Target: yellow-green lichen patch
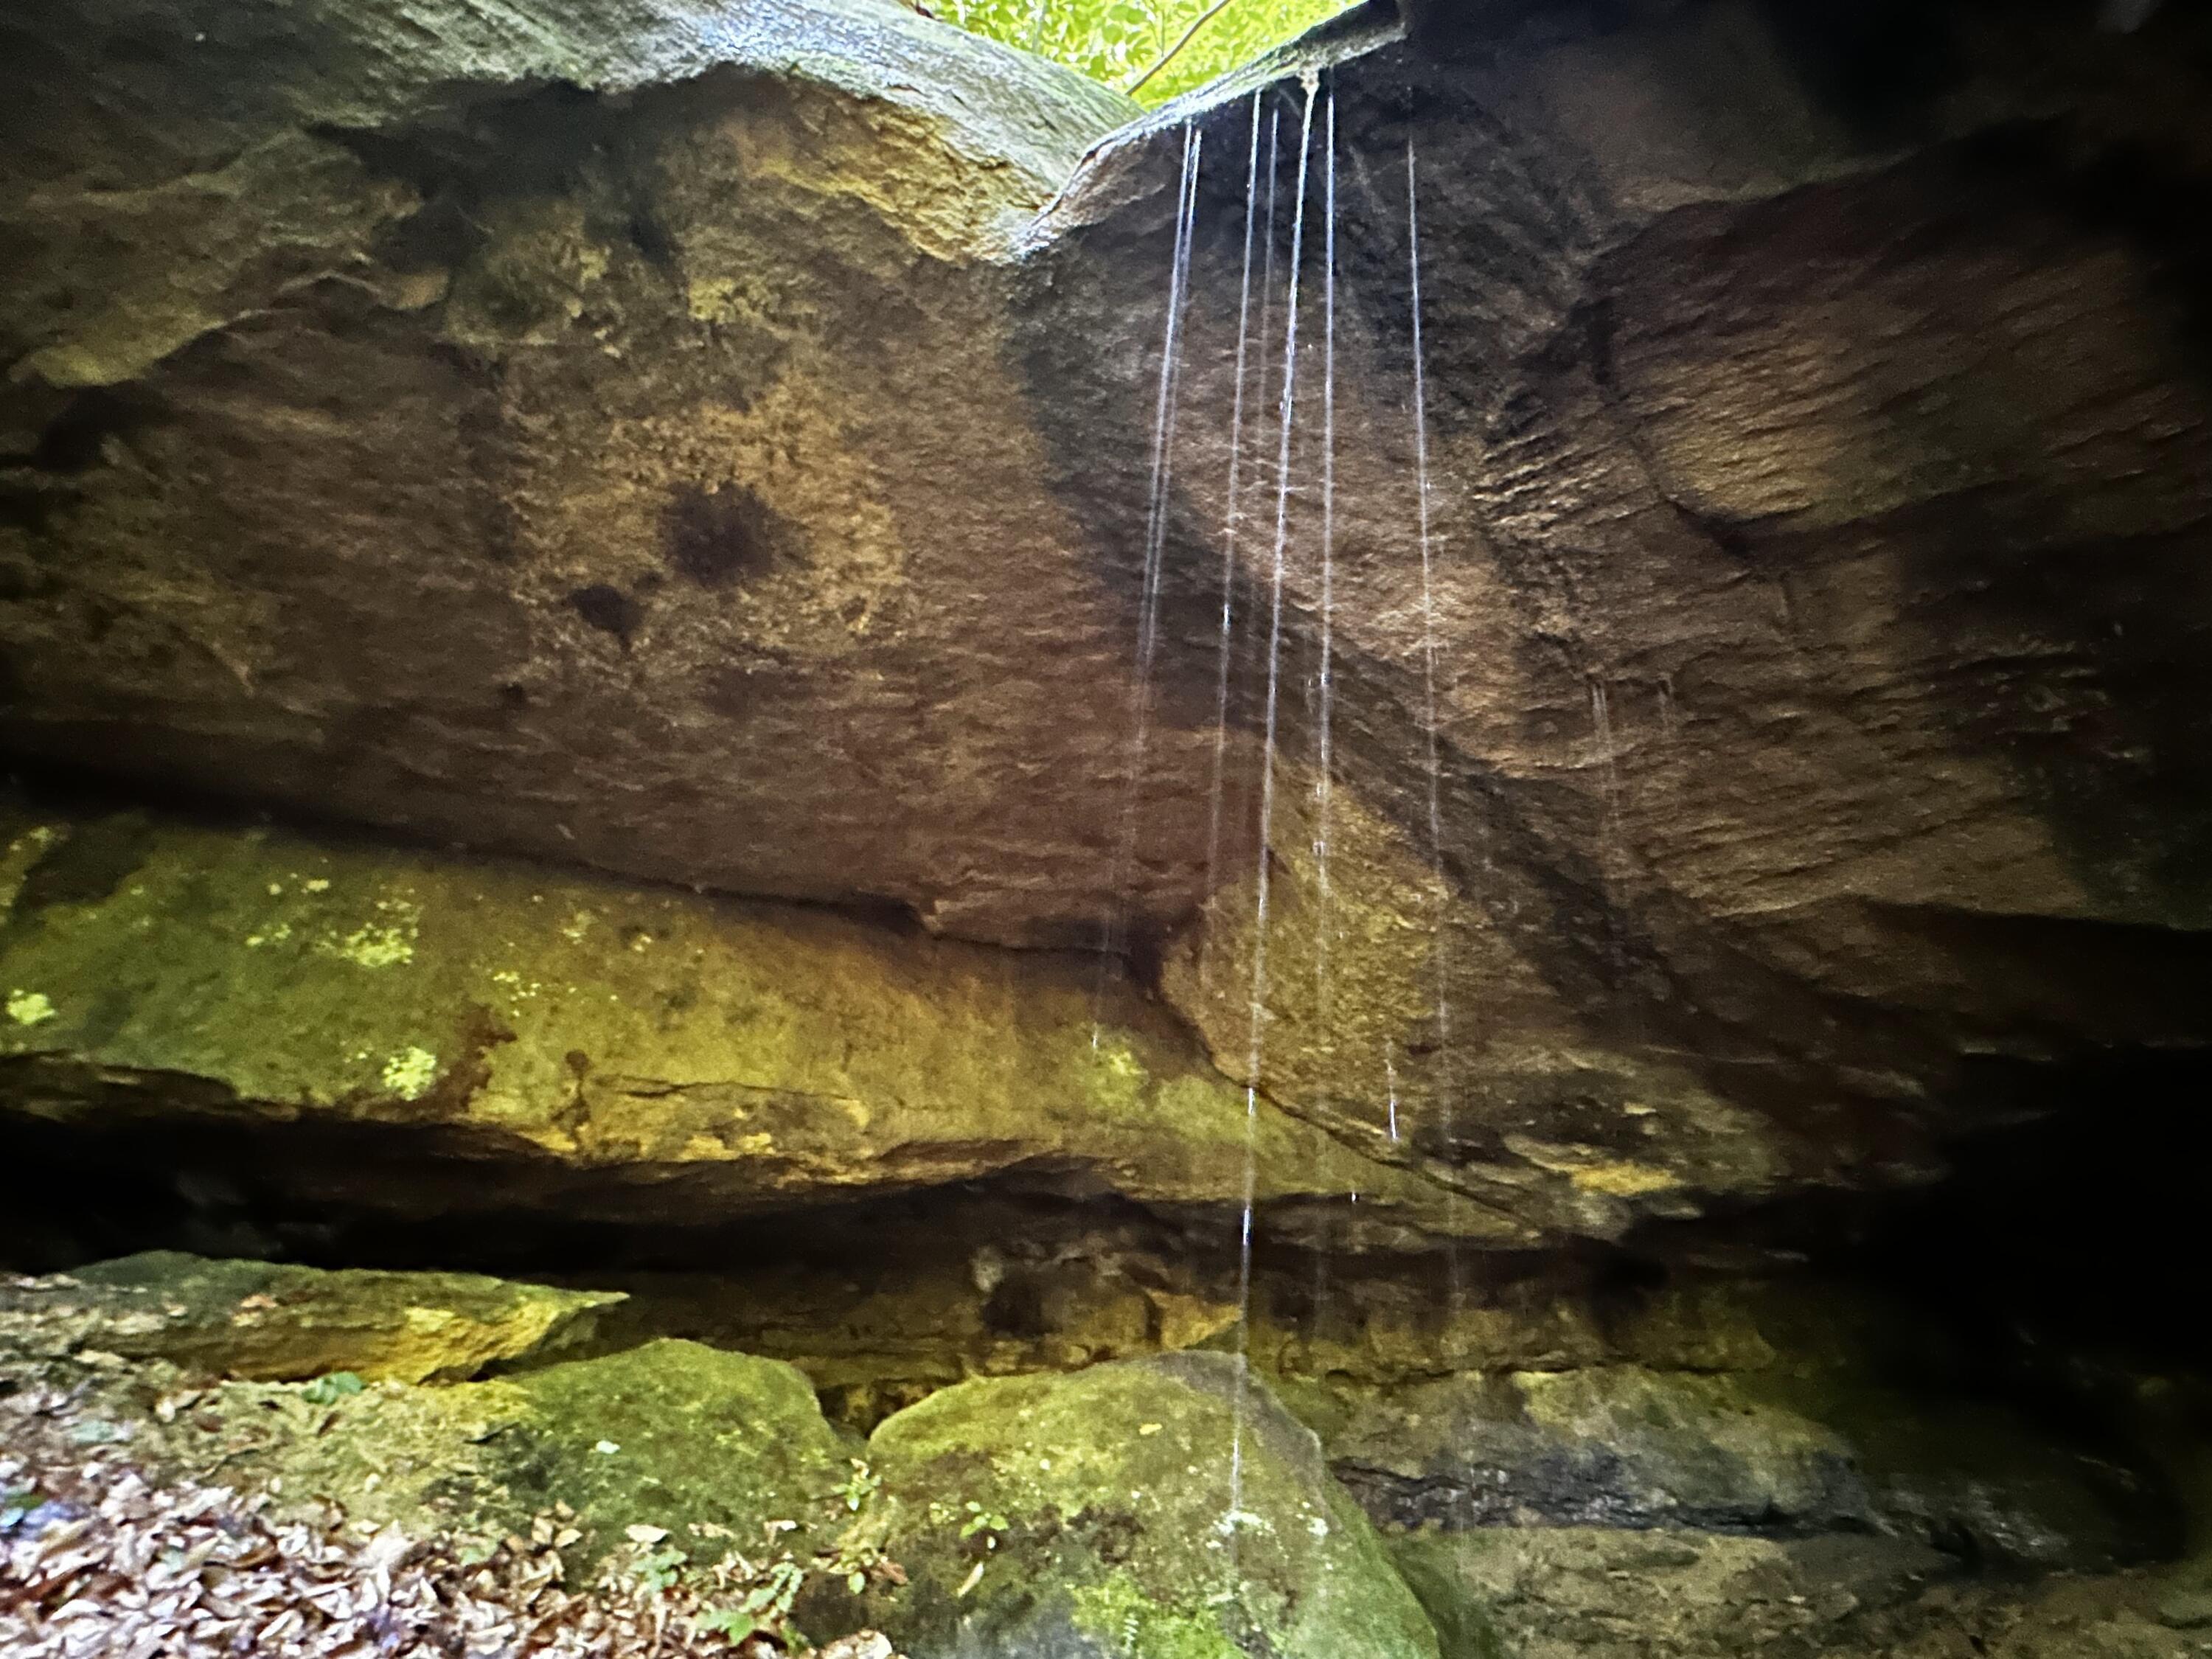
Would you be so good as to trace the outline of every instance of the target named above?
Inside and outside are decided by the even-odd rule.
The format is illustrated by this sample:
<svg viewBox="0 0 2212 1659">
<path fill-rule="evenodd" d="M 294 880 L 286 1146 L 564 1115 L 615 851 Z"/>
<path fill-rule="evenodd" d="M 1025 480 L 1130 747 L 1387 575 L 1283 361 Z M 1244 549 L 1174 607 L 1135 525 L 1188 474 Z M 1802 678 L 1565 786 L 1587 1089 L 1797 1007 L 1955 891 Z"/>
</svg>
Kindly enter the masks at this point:
<svg viewBox="0 0 2212 1659">
<path fill-rule="evenodd" d="M 439 1064 L 434 1052 L 418 1047 L 411 1047 L 386 1060 L 379 1079 L 386 1089 L 403 1100 L 414 1101 L 426 1093 L 435 1080 Z"/>
<path fill-rule="evenodd" d="M 410 900 L 386 897 L 374 902 L 377 916 L 342 936 L 331 934 L 319 942 L 317 948 L 332 956 L 365 968 L 378 969 L 404 964 L 413 960 L 421 921 L 421 907 Z"/>
<path fill-rule="evenodd" d="M 55 1018 L 57 1011 L 49 997 L 42 992 L 19 989 L 11 990 L 6 1000 L 6 1011 L 10 1019 L 18 1025 L 31 1026 L 40 1024 Z"/>
</svg>

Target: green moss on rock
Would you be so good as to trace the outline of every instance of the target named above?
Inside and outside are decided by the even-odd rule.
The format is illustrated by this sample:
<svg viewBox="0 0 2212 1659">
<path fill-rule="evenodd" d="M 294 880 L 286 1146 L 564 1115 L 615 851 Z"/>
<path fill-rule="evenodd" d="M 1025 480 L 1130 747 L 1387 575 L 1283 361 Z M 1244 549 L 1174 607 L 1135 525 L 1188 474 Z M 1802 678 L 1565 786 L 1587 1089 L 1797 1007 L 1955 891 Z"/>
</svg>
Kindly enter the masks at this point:
<svg viewBox="0 0 2212 1659">
<path fill-rule="evenodd" d="M 664 1528 L 687 1541 L 702 1528 L 726 1529 L 741 1549 L 753 1550 L 770 1522 L 794 1522 L 787 1542 L 799 1551 L 825 1544 L 848 1516 L 836 1496 L 855 1449 L 828 1424 L 804 1375 L 787 1364 L 665 1339 L 611 1356 L 558 1364 L 517 1379 L 523 1409 L 500 1444 L 501 1475 L 517 1496 L 538 1507 L 566 1502 L 607 1542 L 634 1523 Z"/>
<path fill-rule="evenodd" d="M 1256 1115 L 1180 1032 L 1136 995 L 1099 987 L 1088 961 L 914 938 L 815 910 L 732 902 L 502 862 L 362 847 L 267 831 L 217 831 L 129 816 L 24 823 L 0 865 L 19 882 L 0 928 L 0 981 L 18 1012 L 0 1023 L 0 1109 L 63 1118 L 203 1117 L 318 1127 L 375 1122 L 389 1157 L 418 1158 L 419 1179 L 396 1182 L 386 1168 L 328 1167 L 325 1189 L 379 1206 L 448 1213 L 483 1201 L 483 1176 L 453 1157 L 497 1161 L 514 1204 L 535 1194 L 568 1218 L 716 1218 L 737 1211 L 1014 1174 L 1162 1206 L 1225 1208 L 1242 1200 L 1249 1139 L 1261 1218 L 1284 1229 L 1358 1191 L 1359 1224 L 1389 1244 L 1450 1231 L 1519 1240 L 1520 1228 L 1263 1103 Z"/>
<path fill-rule="evenodd" d="M 1228 1659 L 1243 1653 L 1285 1659 L 1436 1659 L 1435 1635 L 1359 1510 L 1328 1475 L 1318 1442 L 1224 1356 L 1189 1354 L 1095 1367 L 1070 1376 L 980 1380 L 945 1390 L 884 1422 L 870 1443 L 884 1481 L 882 1522 L 888 1548 L 911 1579 L 903 1589 L 870 1601 L 866 1614 L 917 1659 L 945 1655 L 1142 1655 L 1146 1659 Z M 1241 1443 L 1239 1487 L 1231 1505 L 1231 1448 Z"/>
<path fill-rule="evenodd" d="M 76 1309 L 89 1320 L 88 1339 L 105 1350 L 131 1358 L 169 1359 L 188 1371 L 244 1380 L 298 1381 L 337 1371 L 409 1382 L 469 1378 L 495 1364 L 538 1355 L 587 1335 L 596 1310 L 623 1299 L 619 1293 L 566 1291 L 470 1274 L 337 1270 L 151 1252 L 91 1266 L 58 1282 L 46 1305 Z"/>
</svg>

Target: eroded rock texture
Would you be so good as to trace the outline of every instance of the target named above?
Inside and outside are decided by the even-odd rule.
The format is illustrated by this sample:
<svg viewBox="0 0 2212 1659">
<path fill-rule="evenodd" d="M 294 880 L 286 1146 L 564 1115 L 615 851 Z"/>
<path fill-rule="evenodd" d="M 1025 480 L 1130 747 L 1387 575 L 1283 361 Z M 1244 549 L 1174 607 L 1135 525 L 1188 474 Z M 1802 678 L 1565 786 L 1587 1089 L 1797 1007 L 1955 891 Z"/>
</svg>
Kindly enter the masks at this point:
<svg viewBox="0 0 2212 1659">
<path fill-rule="evenodd" d="M 741 893 L 894 905 L 978 941 L 1130 945 L 1225 1071 L 1297 1115 L 1454 1194 L 1468 1234 L 1599 1234 L 1801 1189 L 1925 1177 L 1948 1133 L 2023 1109 L 2025 1070 L 2110 1049 L 2203 1044 L 2207 447 L 2195 21 L 2104 36 L 2071 10 L 1946 5 L 1875 33 L 1721 0 L 1607 13 L 1479 8 L 1423 54 L 1362 12 L 1248 76 L 1100 143 L 1132 111 L 1106 93 L 889 6 L 506 9 L 436 4 L 155 10 L 118 4 L 11 15 L 8 238 L 3 742 L 16 756 Z M 1145 580 L 1152 441 L 1182 122 L 1203 141 L 1156 592 Z M 1412 416 L 1407 153 L 1418 156 L 1428 396 L 1427 551 Z M 1334 466 L 1322 455 L 1324 138 L 1335 135 Z M 1253 972 L 1268 663 L 1277 686 L 1267 963 Z M 1292 246 L 1304 295 L 1287 494 L 1276 465 Z M 1243 285 L 1248 175 L 1260 203 L 1251 287 Z M 1266 636 L 1280 524 L 1283 629 Z"/>
</svg>

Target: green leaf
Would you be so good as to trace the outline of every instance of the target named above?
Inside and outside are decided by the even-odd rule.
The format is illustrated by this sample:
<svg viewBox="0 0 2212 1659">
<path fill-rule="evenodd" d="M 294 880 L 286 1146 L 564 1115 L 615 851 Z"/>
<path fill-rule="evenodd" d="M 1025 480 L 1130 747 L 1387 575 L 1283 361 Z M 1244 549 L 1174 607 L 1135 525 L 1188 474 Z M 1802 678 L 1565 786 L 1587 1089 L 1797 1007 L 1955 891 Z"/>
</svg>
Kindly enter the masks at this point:
<svg viewBox="0 0 2212 1659">
<path fill-rule="evenodd" d="M 1017 47 L 1029 48 L 1096 78 L 1122 86 L 1153 65 L 1208 9 L 1212 0 L 1048 0 L 1041 13 L 1034 0 L 954 0 L 939 14 L 964 28 Z M 1231 0 L 1136 94 L 1142 102 L 1154 106 L 1241 65 L 1345 9 L 1345 0 Z"/>
<path fill-rule="evenodd" d="M 733 1647 L 760 1629 L 757 1621 L 747 1613 L 735 1608 L 718 1608 L 701 1615 L 695 1622 L 696 1628 L 704 1632 L 720 1635 Z"/>
<path fill-rule="evenodd" d="M 346 1370 L 324 1374 L 307 1383 L 302 1392 L 302 1397 L 311 1403 L 319 1405 L 333 1404 L 340 1399 L 362 1394 L 365 1386 L 363 1380 L 356 1374 Z"/>
</svg>

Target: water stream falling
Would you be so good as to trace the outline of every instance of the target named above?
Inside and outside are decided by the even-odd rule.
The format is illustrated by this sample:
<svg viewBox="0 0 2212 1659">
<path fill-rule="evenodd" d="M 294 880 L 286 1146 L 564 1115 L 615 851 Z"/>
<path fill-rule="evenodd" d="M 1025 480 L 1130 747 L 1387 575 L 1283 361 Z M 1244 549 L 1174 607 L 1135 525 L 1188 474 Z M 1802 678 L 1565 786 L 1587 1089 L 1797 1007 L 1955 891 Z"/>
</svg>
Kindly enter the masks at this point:
<svg viewBox="0 0 2212 1659">
<path fill-rule="evenodd" d="M 1317 82 L 1309 75 L 1304 88 L 1287 287 L 1277 465 L 1275 523 L 1270 569 L 1270 618 L 1267 646 L 1247 1070 L 1244 1182 L 1239 1250 L 1237 1370 L 1226 1528 L 1233 1584 L 1239 1535 L 1246 1520 L 1243 1510 L 1243 1447 L 1249 1389 L 1253 1216 L 1256 1189 L 1256 1131 L 1258 1086 L 1264 1044 L 1270 871 L 1285 562 L 1289 539 L 1291 447 L 1295 423 L 1300 283 L 1309 161 Z"/>
<path fill-rule="evenodd" d="M 1141 578 L 1129 756 L 1123 793 L 1121 830 L 1109 890 L 1115 903 L 1103 932 L 1091 1038 L 1095 1050 L 1101 1040 L 1104 988 L 1114 963 L 1127 946 L 1133 900 L 1139 822 L 1138 800 L 1152 716 L 1153 665 L 1157 652 L 1160 579 L 1168 525 L 1182 356 L 1182 343 L 1203 134 L 1187 121 L 1177 198 L 1170 283 L 1156 404 Z"/>
<path fill-rule="evenodd" d="M 1603 817 L 1601 874 L 1608 882 L 1616 875 L 1621 855 L 1622 827 L 1617 745 L 1610 711 L 1609 694 L 1604 678 L 1594 673 L 1588 681 L 1594 738 L 1601 769 Z"/>
<path fill-rule="evenodd" d="M 1450 1030 L 1443 945 L 1444 897 L 1438 707 L 1437 694 L 1433 537 L 1431 526 L 1416 151 L 1409 137 L 1407 150 L 1407 216 L 1418 542 L 1419 555 L 1427 827 L 1436 927 L 1432 945 L 1432 966 L 1437 976 L 1436 1020 L 1439 1056 L 1449 1054 Z"/>
<path fill-rule="evenodd" d="M 1333 87 L 1327 101 L 1324 127 L 1324 187 L 1322 491 L 1316 823 L 1313 847 L 1316 866 L 1316 908 L 1315 928 L 1317 1012 L 1324 1025 L 1329 1016 L 1329 838 L 1332 786 L 1332 678 L 1335 461 L 1336 191 L 1335 99 Z"/>
<path fill-rule="evenodd" d="M 1217 889 L 1223 817 L 1235 605 L 1236 556 L 1241 525 L 1239 496 L 1249 353 L 1262 89 L 1253 94 L 1227 479 L 1224 514 L 1220 629 L 1217 673 L 1216 727 L 1210 799 L 1205 891 L 1209 896 Z M 1203 986 L 1212 954 L 1201 945 L 1199 969 Z"/>
<path fill-rule="evenodd" d="M 1275 337 L 1278 186 L 1282 111 L 1276 106 L 1270 109 L 1267 154 L 1264 167 L 1266 192 L 1257 344 L 1254 385 L 1264 407 L 1273 368 L 1272 343 Z M 1247 625 L 1243 632 L 1236 672 L 1237 685 L 1249 685 L 1260 644 L 1259 629 Z M 1256 475 L 1268 459 L 1263 432 L 1256 429 L 1250 436 L 1255 452 L 1250 459 L 1250 471 Z M 1255 580 L 1253 605 L 1256 610 L 1258 585 Z"/>
<path fill-rule="evenodd" d="M 1431 966 L 1435 977 L 1436 1062 L 1433 1088 L 1443 1146 L 1448 1156 L 1456 1145 L 1457 1103 L 1454 1075 L 1447 939 L 1449 908 L 1442 831 L 1439 709 L 1437 691 L 1437 632 L 1421 276 L 1417 154 L 1410 136 L 1407 146 L 1407 201 L 1418 535 L 1419 550 L 1426 810 L 1433 914 Z M 1459 1197 L 1457 1185 L 1447 1183 L 1446 1301 L 1448 1322 L 1455 1320 L 1465 1300 L 1455 1216 Z"/>
</svg>

